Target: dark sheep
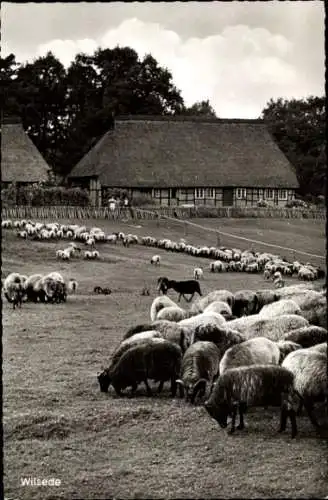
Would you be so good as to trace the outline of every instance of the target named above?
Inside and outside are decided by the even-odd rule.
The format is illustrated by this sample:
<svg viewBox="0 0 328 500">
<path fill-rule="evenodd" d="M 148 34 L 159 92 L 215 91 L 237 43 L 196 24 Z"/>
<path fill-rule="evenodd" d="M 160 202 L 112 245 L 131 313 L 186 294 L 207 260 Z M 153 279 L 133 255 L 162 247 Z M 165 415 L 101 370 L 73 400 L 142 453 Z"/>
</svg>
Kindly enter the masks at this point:
<svg viewBox="0 0 328 500">
<path fill-rule="evenodd" d="M 101 373 L 98 377 L 100 388 L 102 392 L 107 392 L 110 383 L 118 395 L 122 395 L 122 391 L 127 387 L 131 387 L 132 396 L 141 382 L 144 382 L 147 390 L 147 395 L 151 396 L 152 392 L 148 384 L 148 380 L 153 380 L 160 383 L 158 390 L 160 392 L 165 381 L 171 380 L 171 395 L 175 398 L 177 386 L 176 381 L 180 373 L 182 356 L 181 349 L 176 345 L 170 342 L 164 340 L 156 343 L 150 341 L 136 345 L 127 350 L 122 356 L 117 363 Z"/>
<path fill-rule="evenodd" d="M 241 317 L 245 315 L 249 315 L 256 314 L 260 310 L 260 306 L 258 297 L 256 292 L 249 290 L 244 290 L 236 292 L 234 296 L 234 302 L 232 307 L 232 311 L 233 315 L 237 317 Z"/>
<path fill-rule="evenodd" d="M 203 325 L 196 326 L 192 340 L 193 342 L 200 341 L 209 341 L 214 343 L 218 348 L 220 352 L 220 359 L 224 354 L 227 349 L 246 340 L 245 336 L 239 332 L 224 327 L 220 327 L 216 325 L 210 324 Z"/>
<path fill-rule="evenodd" d="M 162 277 L 158 279 L 159 290 L 165 295 L 169 289 L 173 289 L 179 294 L 178 301 L 179 302 L 182 295 L 187 302 L 191 302 L 192 298 L 193 298 L 195 293 L 198 293 L 201 297 L 202 294 L 198 280 L 192 280 L 180 281 L 170 280 L 166 277 Z M 185 294 L 192 295 L 189 299 L 186 298 Z"/>
<path fill-rule="evenodd" d="M 235 431 L 235 427 L 237 412 L 239 410 L 240 421 L 237 429 L 241 430 L 245 428 L 243 415 L 249 406 L 261 407 L 274 406 L 281 406 L 280 433 L 286 429 L 287 419 L 289 416 L 292 429 L 292 438 L 297 435 L 296 413 L 292 403 L 294 393 L 293 388 L 294 376 L 289 370 L 277 365 L 252 365 L 228 370 L 219 378 L 213 388 L 210 398 L 205 403 L 205 407 L 210 416 L 217 421 L 222 428 L 226 428 L 228 415 L 232 418 L 230 434 Z"/>
<path fill-rule="evenodd" d="M 294 329 L 285 334 L 282 339 L 291 341 L 301 345 L 304 348 L 310 347 L 320 343 L 327 342 L 327 330 L 323 327 L 312 325 L 308 325 L 310 326 L 305 326 L 300 328 Z"/>
<path fill-rule="evenodd" d="M 181 374 L 181 378 L 177 380 L 181 397 L 185 394 L 187 401 L 194 403 L 198 393 L 201 398 L 205 395 L 207 382 L 212 383 L 215 376 L 219 369 L 220 355 L 219 349 L 217 347 L 214 343 L 206 341 L 200 341 L 191 345 L 186 351 L 182 359 Z"/>
</svg>

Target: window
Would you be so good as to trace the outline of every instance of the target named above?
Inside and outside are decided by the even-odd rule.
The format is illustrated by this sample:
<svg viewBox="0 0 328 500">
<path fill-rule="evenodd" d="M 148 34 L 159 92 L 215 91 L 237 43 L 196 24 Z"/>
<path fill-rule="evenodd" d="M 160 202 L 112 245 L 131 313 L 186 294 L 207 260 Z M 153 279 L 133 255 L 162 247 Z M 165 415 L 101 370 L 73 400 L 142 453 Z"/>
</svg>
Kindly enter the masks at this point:
<svg viewBox="0 0 328 500">
<path fill-rule="evenodd" d="M 285 189 L 279 189 L 278 192 L 278 199 L 283 200 L 287 200 L 287 190 Z"/>
<path fill-rule="evenodd" d="M 206 198 L 215 198 L 215 189 L 213 188 L 207 188 L 206 191 Z"/>
<path fill-rule="evenodd" d="M 237 199 L 246 199 L 246 188 L 237 188 L 237 192 L 236 193 Z"/>
<path fill-rule="evenodd" d="M 159 189 L 154 189 L 153 196 L 156 198 L 160 198 L 161 194 L 161 190 Z"/>
<path fill-rule="evenodd" d="M 274 198 L 274 190 L 270 188 L 269 188 L 265 190 L 265 195 L 266 199 L 271 200 L 275 199 Z"/>
<path fill-rule="evenodd" d="M 202 188 L 196 188 L 195 191 L 195 198 L 198 199 L 204 198 L 204 189 Z"/>
<path fill-rule="evenodd" d="M 171 196 L 172 198 L 176 198 L 177 196 L 177 190 L 176 188 L 172 188 L 171 191 Z"/>
</svg>

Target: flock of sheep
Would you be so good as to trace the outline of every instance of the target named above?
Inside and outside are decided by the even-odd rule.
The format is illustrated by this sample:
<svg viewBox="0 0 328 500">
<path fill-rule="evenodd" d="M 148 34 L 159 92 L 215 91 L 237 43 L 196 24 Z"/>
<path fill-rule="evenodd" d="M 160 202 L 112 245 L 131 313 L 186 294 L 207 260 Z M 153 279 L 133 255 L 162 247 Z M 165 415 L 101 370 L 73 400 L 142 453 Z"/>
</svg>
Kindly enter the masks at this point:
<svg viewBox="0 0 328 500">
<path fill-rule="evenodd" d="M 54 222 L 50 223 L 35 222 L 28 220 L 3 220 L 1 228 L 16 229 L 18 237 L 39 240 L 72 240 L 68 247 L 55 251 L 58 259 L 69 260 L 74 256 L 81 255 L 82 249 L 77 246 L 76 242 L 84 243 L 88 248 L 84 253 L 84 259 L 98 259 L 100 255 L 98 250 L 94 248 L 97 243 L 115 243 L 120 242 L 127 247 L 134 244 L 138 244 L 162 249 L 175 252 L 182 252 L 195 256 L 215 259 L 209 264 L 208 271 L 213 272 L 234 272 L 263 273 L 265 279 L 273 279 L 278 288 L 284 284 L 282 276 L 297 276 L 298 280 L 311 281 L 325 277 L 325 273 L 320 267 L 314 266 L 309 263 L 302 263 L 298 261 L 290 262 L 286 259 L 274 254 L 266 252 L 255 252 L 251 250 L 242 251 L 236 248 L 197 246 L 189 244 L 182 238 L 178 243 L 168 239 L 159 239 L 149 236 L 140 237 L 134 234 L 126 234 L 122 232 L 107 234 L 101 229 L 96 227 L 89 229 L 83 225 L 66 225 Z M 154 255 L 151 260 L 151 264 L 160 264 L 161 259 L 160 255 Z M 203 275 L 203 269 L 198 267 L 200 275 L 197 279 Z"/>
<path fill-rule="evenodd" d="M 97 375 L 101 392 L 107 392 L 111 384 L 117 394 L 122 397 L 124 389 L 131 387 L 131 394 L 135 393 L 139 384 L 143 382 L 150 397 L 153 393 L 149 380 L 160 383 L 156 392 L 161 392 L 166 381 L 171 383 L 171 394 L 174 398 L 177 393 L 191 403 L 205 398 L 204 405 L 209 415 L 225 429 L 231 417 L 231 433 L 235 432 L 237 412 L 239 416 L 238 430 L 244 428 L 244 414 L 247 407 L 257 406 L 264 407 L 280 405 L 281 409 L 280 432 L 284 431 L 289 417 L 292 437 L 297 434 L 296 418 L 304 406 L 313 425 L 320 430 L 320 425 L 313 409 L 316 403 L 328 401 L 327 362 L 326 298 L 324 289 L 311 284 L 299 284 L 273 290 L 239 291 L 234 294 L 227 290 L 215 290 L 193 302 L 188 310 L 179 306 L 166 294 L 156 297 L 151 304 L 149 322 L 132 327 L 125 334 L 110 360 L 110 366 Z"/>
<path fill-rule="evenodd" d="M 325 288 L 309 283 L 264 290 L 242 290 L 233 294 L 227 290 L 216 290 L 202 296 L 191 304 L 189 309 L 181 307 L 167 295 L 171 287 L 181 295 L 180 284 L 195 281 L 181 282 L 159 278 L 159 289 L 164 293 L 153 300 L 150 310 L 150 321 L 130 328 L 113 354 L 109 366 L 97 376 L 101 391 L 107 392 L 111 384 L 119 396 L 129 386 L 133 395 L 142 381 L 150 397 L 153 393 L 148 380 L 159 382 L 157 392 L 161 391 L 165 382 L 170 381 L 172 398 L 178 393 L 192 403 L 201 398 L 209 415 L 225 429 L 231 417 L 231 432 L 235 431 L 236 417 L 239 412 L 239 429 L 244 429 L 244 414 L 248 406 L 281 406 L 280 431 L 284 431 L 289 417 L 292 437 L 298 433 L 296 417 L 304 406 L 313 425 L 321 429 L 313 408 L 316 403 L 327 402 L 327 340 L 326 319 L 327 309 Z M 19 237 L 41 240 L 71 240 L 68 247 L 57 252 L 57 257 L 68 260 L 82 251 L 76 242 L 83 242 L 91 249 L 85 251 L 84 258 L 98 258 L 100 253 L 93 247 L 99 242 L 121 243 L 125 246 L 138 244 L 215 259 L 209 266 L 209 272 L 232 271 L 263 272 L 265 278 L 282 279 L 282 275 L 297 275 L 299 279 L 311 281 L 325 276 L 323 271 L 309 264 L 291 263 L 272 254 L 224 248 L 192 246 L 181 240 L 178 244 L 170 240 L 119 233 L 107 235 L 99 228 L 88 229 L 84 226 L 7 220 L 2 222 L 2 228 L 17 229 Z M 66 301 L 67 293 L 76 291 L 78 284 L 76 280 L 65 281 L 59 272 L 53 272 L 46 275 L 35 274 L 28 277 L 13 272 L 2 282 L 4 295 L 14 308 L 25 301 L 57 303 Z M 203 269 L 197 266 L 194 270 L 194 279 L 203 278 Z M 155 265 L 161 265 L 161 255 L 154 255 L 150 262 Z"/>
<path fill-rule="evenodd" d="M 63 277 L 59 272 L 52 272 L 46 275 L 36 274 L 29 276 L 23 275 L 12 271 L 2 282 L 2 286 L 4 295 L 8 302 L 13 304 L 13 310 L 17 306 L 21 307 L 23 301 L 27 301 L 37 303 L 38 301 L 42 303 L 57 303 L 66 302 L 68 292 L 76 292 L 79 283 L 74 279 L 70 279 L 66 282 Z"/>
</svg>

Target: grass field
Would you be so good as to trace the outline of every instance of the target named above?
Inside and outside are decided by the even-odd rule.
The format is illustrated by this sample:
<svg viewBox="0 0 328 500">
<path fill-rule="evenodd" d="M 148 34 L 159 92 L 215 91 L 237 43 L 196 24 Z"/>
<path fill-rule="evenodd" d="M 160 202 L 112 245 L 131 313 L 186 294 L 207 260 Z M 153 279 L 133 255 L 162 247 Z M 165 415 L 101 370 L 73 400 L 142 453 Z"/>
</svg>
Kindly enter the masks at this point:
<svg viewBox="0 0 328 500">
<path fill-rule="evenodd" d="M 61 305 L 24 304 L 21 310 L 13 310 L 7 302 L 3 302 L 3 414 L 4 436 L 4 480 L 6 499 L 48 500 L 54 498 L 72 499 L 139 498 L 298 498 L 321 497 L 328 495 L 327 464 L 327 442 L 317 436 L 305 414 L 298 419 L 299 435 L 291 441 L 289 428 L 282 436 L 276 432 L 279 426 L 279 408 L 249 410 L 246 418 L 247 430 L 231 437 L 211 419 L 201 405 L 192 406 L 178 399 L 170 399 L 168 386 L 160 397 L 146 398 L 144 386 L 140 386 L 136 398 L 117 398 L 110 389 L 109 396 L 100 392 L 96 376 L 102 365 L 107 365 L 110 356 L 129 326 L 148 321 L 151 302 L 156 295 L 156 281 L 159 274 L 180 279 L 191 277 L 193 266 L 208 265 L 209 260 L 138 246 L 124 248 L 120 245 L 99 245 L 101 260 L 90 262 L 76 259 L 69 263 L 55 260 L 55 249 L 63 248 L 64 242 L 36 242 L 19 240 L 12 231 L 3 231 L 2 248 L 2 276 L 14 271 L 29 274 L 57 270 L 68 278 L 76 278 L 79 282 L 78 293 Z M 303 220 L 281 221 L 257 219 L 247 220 L 208 219 L 194 222 L 235 234 L 321 255 L 325 254 L 324 222 Z M 87 226 L 100 226 L 108 232 L 115 230 L 177 239 L 184 237 L 189 243 L 216 245 L 215 234 L 189 226 L 185 235 L 185 228 L 173 222 L 169 224 L 141 221 L 138 225 L 88 220 Z M 244 273 L 212 274 L 206 271 L 201 285 L 204 294 L 215 289 L 224 288 L 233 291 L 246 288 L 266 288 L 271 285 L 264 281 L 261 275 L 248 275 Z M 21 478 L 29 477 L 61 479 L 61 486 L 47 487 L 21 486 Z M 111 296 L 95 296 L 92 292 L 95 285 L 108 286 L 113 290 Z M 225 237 L 220 244 L 249 249 L 249 244 Z M 149 260 L 155 252 L 163 256 L 160 268 L 151 267 Z M 151 287 L 151 297 L 145 297 L 139 293 L 145 284 Z M 295 255 L 301 260 L 324 264 L 324 261 Z M 271 250 L 252 246 L 257 250 Z M 289 282 L 298 282 L 294 277 Z"/>
</svg>

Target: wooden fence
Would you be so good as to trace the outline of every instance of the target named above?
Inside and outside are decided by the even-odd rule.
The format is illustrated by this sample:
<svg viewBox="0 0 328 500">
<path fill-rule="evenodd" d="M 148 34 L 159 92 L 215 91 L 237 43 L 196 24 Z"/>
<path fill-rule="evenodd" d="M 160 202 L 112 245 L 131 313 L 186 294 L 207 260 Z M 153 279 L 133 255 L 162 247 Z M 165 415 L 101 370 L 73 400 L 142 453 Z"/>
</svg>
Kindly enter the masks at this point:
<svg viewBox="0 0 328 500">
<path fill-rule="evenodd" d="M 179 219 L 202 218 L 210 217 L 215 218 L 265 218 L 288 219 L 326 219 L 326 210 L 297 208 L 290 209 L 284 208 L 260 208 L 214 207 L 156 207 L 119 209 L 112 211 L 107 207 L 87 207 L 65 206 L 45 206 L 41 207 L 27 206 L 14 206 L 10 207 L 2 207 L 2 220 L 7 219 L 21 219 L 26 218 L 34 220 L 39 219 L 120 219 L 157 219 L 162 217 L 170 217 Z"/>
</svg>

